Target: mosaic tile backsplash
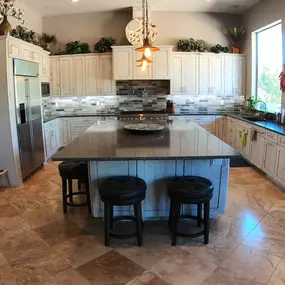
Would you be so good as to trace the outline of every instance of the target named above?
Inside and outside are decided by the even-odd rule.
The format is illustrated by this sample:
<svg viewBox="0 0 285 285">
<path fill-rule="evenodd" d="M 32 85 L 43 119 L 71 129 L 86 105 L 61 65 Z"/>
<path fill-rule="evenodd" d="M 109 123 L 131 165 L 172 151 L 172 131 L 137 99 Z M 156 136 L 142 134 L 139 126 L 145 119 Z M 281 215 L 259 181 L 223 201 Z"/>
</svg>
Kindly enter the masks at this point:
<svg viewBox="0 0 285 285">
<path fill-rule="evenodd" d="M 226 111 L 224 112 L 236 111 L 240 111 L 244 103 L 244 96 L 234 96 L 206 95 L 131 95 L 115 96 L 74 97 L 70 98 L 55 97 L 43 98 L 43 109 L 45 117 L 57 115 L 88 114 L 117 114 L 123 111 L 157 111 L 166 109 L 166 100 L 173 100 L 176 113 L 215 112 Z"/>
<path fill-rule="evenodd" d="M 161 95 L 170 94 L 170 80 L 125 80 L 123 81 L 116 81 L 116 94 L 119 95 L 142 95 L 147 94 L 152 96 L 155 95 Z"/>
</svg>

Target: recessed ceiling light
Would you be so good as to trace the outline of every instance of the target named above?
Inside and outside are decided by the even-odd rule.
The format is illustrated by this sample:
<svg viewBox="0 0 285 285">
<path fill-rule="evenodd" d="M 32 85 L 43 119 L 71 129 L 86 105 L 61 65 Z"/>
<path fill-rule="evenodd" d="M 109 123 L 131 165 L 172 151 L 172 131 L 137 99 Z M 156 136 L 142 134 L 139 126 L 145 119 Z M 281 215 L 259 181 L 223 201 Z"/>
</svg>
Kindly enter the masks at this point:
<svg viewBox="0 0 285 285">
<path fill-rule="evenodd" d="M 79 1 L 80 0 L 70 0 L 75 3 Z"/>
</svg>

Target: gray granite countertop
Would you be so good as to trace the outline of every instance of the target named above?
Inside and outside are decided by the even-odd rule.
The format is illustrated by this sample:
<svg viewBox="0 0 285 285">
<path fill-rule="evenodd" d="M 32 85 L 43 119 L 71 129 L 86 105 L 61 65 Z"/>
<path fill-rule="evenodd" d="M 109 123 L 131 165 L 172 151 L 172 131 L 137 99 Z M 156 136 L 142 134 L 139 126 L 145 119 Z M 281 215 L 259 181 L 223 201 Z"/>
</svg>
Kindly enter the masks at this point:
<svg viewBox="0 0 285 285">
<path fill-rule="evenodd" d="M 123 129 L 127 122 L 121 121 L 101 121 L 94 124 L 80 136 L 62 150 L 55 154 L 52 159 L 56 161 L 67 161 L 82 160 L 86 161 L 99 160 L 97 161 L 111 160 L 166 159 L 164 160 L 175 159 L 213 159 L 234 157 L 239 155 L 235 150 L 196 124 L 191 122 L 181 121 L 162 121 L 156 122 L 165 126 L 165 130 L 157 134 L 145 135 L 136 135 L 128 133 Z M 152 121 L 144 121 L 144 123 L 155 123 Z"/>
</svg>

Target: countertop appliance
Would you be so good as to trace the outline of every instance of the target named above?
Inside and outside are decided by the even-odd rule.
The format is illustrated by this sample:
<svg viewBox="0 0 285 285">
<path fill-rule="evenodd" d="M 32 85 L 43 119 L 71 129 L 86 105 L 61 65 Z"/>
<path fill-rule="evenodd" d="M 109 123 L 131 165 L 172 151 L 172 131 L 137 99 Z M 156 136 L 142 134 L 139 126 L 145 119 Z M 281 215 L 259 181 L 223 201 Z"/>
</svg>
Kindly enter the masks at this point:
<svg viewBox="0 0 285 285">
<path fill-rule="evenodd" d="M 42 97 L 50 97 L 50 83 L 48 82 L 43 82 L 42 81 L 41 86 Z"/>
<path fill-rule="evenodd" d="M 15 59 L 14 60 L 15 95 L 17 123 L 19 146 L 23 180 L 44 163 L 45 159 L 44 150 L 42 123 L 41 91 L 39 76 L 39 65 L 31 62 Z"/>
<path fill-rule="evenodd" d="M 169 116 L 168 116 L 167 112 L 162 110 L 163 111 L 123 111 L 119 116 L 119 120 L 135 121 L 146 120 L 168 120 Z"/>
</svg>

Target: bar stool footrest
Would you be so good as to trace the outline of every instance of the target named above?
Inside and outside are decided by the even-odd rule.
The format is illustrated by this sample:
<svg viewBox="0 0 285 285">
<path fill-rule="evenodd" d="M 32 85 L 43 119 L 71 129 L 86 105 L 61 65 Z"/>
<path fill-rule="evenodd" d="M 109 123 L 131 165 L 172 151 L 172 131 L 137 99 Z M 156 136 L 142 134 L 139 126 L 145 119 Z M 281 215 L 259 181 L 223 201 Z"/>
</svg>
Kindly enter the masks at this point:
<svg viewBox="0 0 285 285">
<path fill-rule="evenodd" d="M 118 239 L 128 239 L 133 238 L 137 236 L 137 232 L 133 232 L 135 233 L 127 234 L 123 235 L 123 234 L 110 233 L 110 237 Z M 117 216 L 113 218 L 113 222 L 128 221 L 132 221 L 136 222 L 136 218 L 133 216 Z"/>
</svg>

